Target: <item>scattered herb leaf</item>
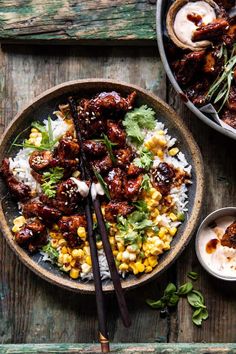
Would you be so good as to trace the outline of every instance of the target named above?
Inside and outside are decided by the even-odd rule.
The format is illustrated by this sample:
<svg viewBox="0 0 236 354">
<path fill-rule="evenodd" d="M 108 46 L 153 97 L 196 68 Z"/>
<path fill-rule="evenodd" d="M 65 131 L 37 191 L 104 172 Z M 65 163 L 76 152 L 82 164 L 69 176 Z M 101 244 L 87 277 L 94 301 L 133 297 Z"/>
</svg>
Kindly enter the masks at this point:
<svg viewBox="0 0 236 354">
<path fill-rule="evenodd" d="M 198 273 L 191 271 L 192 272 L 188 272 L 187 275 L 190 279 L 194 280 L 194 281 L 198 279 Z"/>
<path fill-rule="evenodd" d="M 50 241 L 48 244 L 42 247 L 42 251 L 47 254 L 50 259 L 52 262 L 56 262 L 58 258 L 59 254 L 57 250 L 51 246 L 51 245 Z"/>
<path fill-rule="evenodd" d="M 111 199 L 110 196 L 109 190 L 107 184 L 104 180 L 100 173 L 99 174 L 95 168 L 93 168 L 94 174 L 98 181 L 101 185 L 107 198 L 110 200 Z"/>
<path fill-rule="evenodd" d="M 178 291 L 178 295 L 185 295 L 191 292 L 193 288 L 193 286 L 191 282 L 188 282 L 179 287 Z"/>
<path fill-rule="evenodd" d="M 41 186 L 44 193 L 44 194 L 50 198 L 51 198 L 55 197 L 56 193 L 56 186 L 59 181 L 63 178 L 64 170 L 64 169 L 60 167 L 57 167 L 49 169 L 49 171 L 43 173 L 43 183 Z"/>
<path fill-rule="evenodd" d="M 153 163 L 154 157 L 153 153 L 146 148 L 145 146 L 144 148 L 138 150 L 139 157 L 135 158 L 133 161 L 134 165 L 138 166 L 137 167 L 145 169 L 147 171 L 152 167 Z"/>
<path fill-rule="evenodd" d="M 148 174 L 144 174 L 146 175 L 143 175 L 143 177 L 140 189 L 142 190 L 149 191 L 151 186 L 150 177 L 149 178 Z"/>
</svg>

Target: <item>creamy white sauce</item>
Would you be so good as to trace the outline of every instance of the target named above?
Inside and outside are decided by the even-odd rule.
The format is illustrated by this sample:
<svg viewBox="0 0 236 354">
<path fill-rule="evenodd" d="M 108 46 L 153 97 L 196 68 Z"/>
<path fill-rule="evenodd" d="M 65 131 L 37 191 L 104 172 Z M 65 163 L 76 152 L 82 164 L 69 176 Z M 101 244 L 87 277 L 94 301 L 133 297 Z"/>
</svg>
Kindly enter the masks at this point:
<svg viewBox="0 0 236 354">
<path fill-rule="evenodd" d="M 198 27 L 196 24 L 188 19 L 188 15 L 195 14 L 200 15 L 202 19 L 202 24 L 206 25 L 207 24 L 212 22 L 216 17 L 215 11 L 209 4 L 204 1 L 198 1 L 194 2 L 189 2 L 186 4 L 177 12 L 174 23 L 174 31 L 179 40 L 183 43 L 187 45 L 194 47 L 207 46 L 211 43 L 209 41 L 205 41 L 193 42 L 192 40 L 192 36 L 195 31 Z"/>
<path fill-rule="evenodd" d="M 206 265 L 213 271 L 218 274 L 222 276 L 236 278 L 236 249 L 231 248 L 227 247 L 221 245 L 220 241 L 227 227 L 235 221 L 235 217 L 231 216 L 226 216 L 216 220 L 217 227 L 215 228 L 205 227 L 200 234 L 198 243 L 201 257 Z M 206 251 L 207 244 L 213 239 L 218 239 L 219 241 L 215 249 L 211 254 Z"/>
<path fill-rule="evenodd" d="M 89 188 L 87 184 L 86 183 L 86 182 L 78 180 L 78 179 L 74 177 L 70 177 L 71 180 L 77 185 L 77 189 L 81 196 L 83 197 L 87 197 L 89 193 Z"/>
<path fill-rule="evenodd" d="M 95 200 L 98 194 L 99 195 L 104 195 L 104 191 L 100 183 L 99 182 L 97 183 L 92 183 L 91 190 L 92 201 L 93 200 Z"/>
</svg>

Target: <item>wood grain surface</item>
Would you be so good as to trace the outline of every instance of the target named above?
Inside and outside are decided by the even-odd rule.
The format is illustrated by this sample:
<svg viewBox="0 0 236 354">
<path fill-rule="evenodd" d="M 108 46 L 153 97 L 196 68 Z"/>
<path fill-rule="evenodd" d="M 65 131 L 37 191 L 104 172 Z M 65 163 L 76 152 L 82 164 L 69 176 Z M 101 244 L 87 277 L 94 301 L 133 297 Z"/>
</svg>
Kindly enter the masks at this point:
<svg viewBox="0 0 236 354">
<path fill-rule="evenodd" d="M 69 43 L 73 42 L 84 43 L 88 41 L 95 42 L 114 42 L 122 44 L 127 42 L 135 44 L 142 42 L 153 43 L 156 37 L 155 26 L 155 6 L 149 0 L 79 0 L 29 0 L 0 0 L 0 39 L 13 42 L 48 42 Z"/>
<path fill-rule="evenodd" d="M 1 132 L 19 110 L 34 96 L 55 85 L 68 80 L 95 77 L 111 78 L 136 84 L 153 92 L 169 102 L 182 116 L 192 132 L 201 149 L 205 164 L 207 186 L 202 214 L 202 218 L 210 212 L 221 207 L 235 205 L 236 186 L 235 153 L 235 142 L 215 132 L 201 122 L 188 111 L 166 81 L 165 75 L 156 48 L 148 47 L 100 47 L 22 46 L 4 45 L 0 54 L 0 124 Z M 160 342 L 236 342 L 236 284 L 230 284 L 213 278 L 202 269 L 197 261 L 193 241 L 170 270 L 153 282 L 127 293 L 127 299 L 133 324 L 129 330 L 124 328 L 119 318 L 116 302 L 113 295 L 107 295 L 108 325 L 111 340 L 115 343 Z M 4 240 L 0 237 L 0 343 L 80 343 L 93 342 L 97 336 L 97 322 L 95 312 L 95 300 L 93 296 L 73 294 L 46 283 L 23 266 L 9 249 Z M 169 281 L 180 284 L 186 281 L 186 272 L 193 270 L 199 272 L 200 277 L 196 284 L 205 296 L 210 316 L 200 329 L 191 324 L 191 310 L 184 301 L 180 303 L 177 310 L 171 313 L 169 318 L 161 319 L 158 312 L 145 305 L 145 298 L 158 298 Z"/>
</svg>

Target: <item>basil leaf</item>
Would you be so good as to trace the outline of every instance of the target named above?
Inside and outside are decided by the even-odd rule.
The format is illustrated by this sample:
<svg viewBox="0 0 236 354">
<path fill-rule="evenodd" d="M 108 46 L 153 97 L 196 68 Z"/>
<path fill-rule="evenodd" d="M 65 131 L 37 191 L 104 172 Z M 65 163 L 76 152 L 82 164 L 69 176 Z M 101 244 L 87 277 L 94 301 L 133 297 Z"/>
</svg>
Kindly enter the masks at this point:
<svg viewBox="0 0 236 354">
<path fill-rule="evenodd" d="M 170 298 L 167 304 L 169 307 L 172 307 L 177 305 L 179 300 L 179 298 L 178 294 L 174 293 L 173 293 Z"/>
<path fill-rule="evenodd" d="M 191 271 L 192 272 L 188 272 L 187 275 L 190 279 L 195 280 L 199 279 L 198 278 L 198 273 Z"/>
<path fill-rule="evenodd" d="M 164 292 L 164 296 L 167 296 L 173 294 L 177 290 L 175 285 L 173 283 L 169 283 L 166 288 Z"/>
<path fill-rule="evenodd" d="M 161 300 L 163 299 L 157 300 L 155 300 L 147 299 L 146 302 L 150 307 L 158 309 L 163 309 L 165 307 L 165 303 Z"/>
<path fill-rule="evenodd" d="M 187 294 L 187 299 L 189 303 L 192 307 L 199 308 L 206 308 L 206 307 L 203 303 L 202 299 L 198 294 L 194 293 L 194 289 L 193 291 Z"/>
<path fill-rule="evenodd" d="M 191 291 L 200 297 L 198 298 L 202 299 L 201 300 L 204 305 L 204 298 L 201 292 L 196 290 Z"/>
<path fill-rule="evenodd" d="M 190 282 L 188 282 L 179 287 L 177 294 L 183 296 L 181 295 L 185 295 L 192 291 L 193 287 L 192 283 Z"/>
</svg>

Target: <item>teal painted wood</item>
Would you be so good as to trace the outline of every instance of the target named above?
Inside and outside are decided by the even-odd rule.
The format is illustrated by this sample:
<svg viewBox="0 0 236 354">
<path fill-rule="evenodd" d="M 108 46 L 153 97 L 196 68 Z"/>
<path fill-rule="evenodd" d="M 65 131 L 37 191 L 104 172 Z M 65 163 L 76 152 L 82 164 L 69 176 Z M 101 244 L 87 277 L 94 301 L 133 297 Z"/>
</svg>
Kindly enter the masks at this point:
<svg viewBox="0 0 236 354">
<path fill-rule="evenodd" d="M 218 354 L 222 353 L 227 354 L 232 354 L 236 353 L 236 344 L 226 343 L 215 344 L 205 343 L 200 343 L 190 344 L 185 343 L 171 344 L 156 343 L 152 344 L 148 343 L 124 343 L 122 344 L 117 344 L 111 345 L 111 352 L 116 353 L 125 353 L 140 354 L 144 353 L 173 354 L 183 353 L 190 354 Z M 58 353 L 82 353 L 91 354 L 100 352 L 100 346 L 95 344 L 74 344 L 63 343 L 59 344 L 29 344 L 7 345 L 0 345 L 0 354 L 14 354 L 29 353 L 36 354 L 51 353 L 49 354 Z"/>
<path fill-rule="evenodd" d="M 21 41 L 42 42 L 56 42 L 69 43 L 77 41 L 86 43 L 95 41 L 110 42 L 127 42 L 154 41 L 156 37 L 155 28 L 155 6 L 147 0 L 110 0 L 106 1 L 94 0 L 43 0 L 23 0 L 19 1 L 11 0 L 0 0 L 0 39 L 13 42 Z"/>
</svg>

